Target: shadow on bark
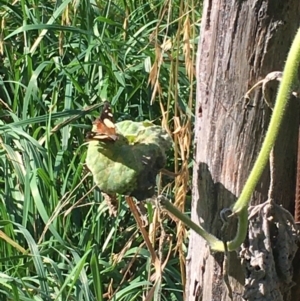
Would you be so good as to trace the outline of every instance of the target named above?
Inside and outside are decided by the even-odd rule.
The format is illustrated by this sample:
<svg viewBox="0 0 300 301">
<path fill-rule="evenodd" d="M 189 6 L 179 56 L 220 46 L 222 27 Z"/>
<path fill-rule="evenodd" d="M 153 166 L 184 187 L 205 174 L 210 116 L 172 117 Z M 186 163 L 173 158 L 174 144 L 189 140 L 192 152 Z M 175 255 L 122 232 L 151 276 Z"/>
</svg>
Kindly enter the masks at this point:
<svg viewBox="0 0 300 301">
<path fill-rule="evenodd" d="M 225 274 L 235 279 L 240 285 L 244 286 L 244 291 L 243 298 L 250 301 L 259 300 L 282 301 L 291 299 L 291 290 L 295 283 L 292 279 L 293 275 L 292 263 L 297 251 L 298 235 L 293 217 L 286 209 L 269 199 L 265 203 L 258 205 L 249 207 L 249 228 L 248 235 L 243 245 L 238 252 L 232 252 L 226 255 L 229 263 L 227 271 L 224 271 L 224 253 L 213 253 L 212 255 L 219 266 L 222 276 Z M 214 183 L 212 176 L 207 165 L 203 163 L 199 164 L 198 184 L 199 201 L 197 203 L 197 213 L 199 217 L 199 223 L 208 231 L 220 239 L 226 241 L 233 239 L 237 230 L 237 220 L 229 220 L 225 228 L 219 212 L 225 207 L 230 207 L 235 201 L 237 197 L 229 191 L 220 183 Z M 220 281 L 216 281 L 213 285 L 213 290 L 220 289 Z M 205 215 L 205 223 L 201 222 Z M 216 206 L 220 203 L 224 207 Z"/>
</svg>

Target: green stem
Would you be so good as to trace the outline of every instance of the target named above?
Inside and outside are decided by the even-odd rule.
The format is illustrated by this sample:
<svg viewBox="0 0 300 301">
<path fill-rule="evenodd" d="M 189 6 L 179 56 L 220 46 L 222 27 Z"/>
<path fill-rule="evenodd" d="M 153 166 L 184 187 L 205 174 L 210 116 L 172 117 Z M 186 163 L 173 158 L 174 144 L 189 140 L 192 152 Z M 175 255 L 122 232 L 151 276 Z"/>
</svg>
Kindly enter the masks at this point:
<svg viewBox="0 0 300 301">
<path fill-rule="evenodd" d="M 252 194 L 267 164 L 271 150 L 274 146 L 276 140 L 283 121 L 285 111 L 286 111 L 293 85 L 297 79 L 298 67 L 300 63 L 300 29 L 299 29 L 294 39 L 284 68 L 282 81 L 279 87 L 274 109 L 266 135 L 260 152 L 251 172 L 248 178 L 239 198 L 233 206 L 233 213 L 239 213 L 242 209 L 247 208 Z"/>
<path fill-rule="evenodd" d="M 268 162 L 270 153 L 275 143 L 283 121 L 285 111 L 286 111 L 293 84 L 297 81 L 298 67 L 300 64 L 300 28 L 299 28 L 292 45 L 284 68 L 282 81 L 279 87 L 274 109 L 266 135 L 261 150 L 250 174 L 240 196 L 233 207 L 233 214 L 237 215 L 239 221 L 237 234 L 232 241 L 228 242 L 228 251 L 232 251 L 238 248 L 244 241 L 247 233 L 248 223 L 248 206 L 252 194 Z M 168 201 L 164 197 L 161 201 L 163 206 L 172 214 L 182 221 L 186 225 L 192 229 L 206 240 L 213 251 L 224 252 L 224 246 L 223 242 L 192 221 Z"/>
<path fill-rule="evenodd" d="M 271 119 L 261 150 L 250 174 L 242 191 L 240 196 L 233 207 L 233 213 L 239 216 L 239 227 L 234 240 L 228 243 L 228 249 L 234 249 L 240 245 L 244 240 L 247 234 L 248 222 L 248 218 L 247 211 L 251 196 L 253 193 L 257 184 L 261 177 L 263 171 L 268 163 L 270 153 L 275 144 L 278 134 L 283 122 L 285 111 L 286 111 L 292 90 L 293 84 L 297 81 L 298 69 L 300 62 L 300 28 L 299 28 L 291 46 L 284 69 L 281 83 L 279 87 L 278 93 L 276 98 L 275 105 Z"/>
<path fill-rule="evenodd" d="M 169 212 L 184 223 L 187 226 L 193 230 L 202 237 L 209 243 L 210 247 L 216 251 L 224 251 L 224 247 L 223 242 L 219 240 L 213 235 L 209 233 L 203 228 L 200 226 L 196 224 L 187 216 L 180 211 L 170 202 L 163 196 L 159 196 L 159 200 L 162 206 Z"/>
<path fill-rule="evenodd" d="M 191 219 L 180 211 L 170 202 L 164 197 L 160 195 L 159 199 L 162 206 L 169 212 L 184 223 L 188 227 L 195 231 L 199 235 L 205 239 L 209 245 L 212 251 L 217 252 L 224 252 L 224 243 L 213 235 L 209 233 L 202 227 L 193 222 Z M 239 217 L 241 220 L 238 226 L 238 232 L 242 232 L 247 231 L 247 210 L 243 209 L 240 213 Z M 228 251 L 232 251 L 236 249 L 241 245 L 244 240 L 240 237 L 236 236 L 236 238 L 228 243 L 227 247 Z M 246 220 L 246 223 L 242 222 Z"/>
</svg>

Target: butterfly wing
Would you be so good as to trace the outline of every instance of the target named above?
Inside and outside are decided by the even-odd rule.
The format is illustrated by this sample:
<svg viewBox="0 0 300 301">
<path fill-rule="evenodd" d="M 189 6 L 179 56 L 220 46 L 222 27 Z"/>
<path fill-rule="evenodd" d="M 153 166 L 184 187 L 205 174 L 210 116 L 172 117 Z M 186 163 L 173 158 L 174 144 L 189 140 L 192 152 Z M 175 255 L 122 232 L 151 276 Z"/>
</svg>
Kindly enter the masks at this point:
<svg viewBox="0 0 300 301">
<path fill-rule="evenodd" d="M 113 116 L 111 108 L 110 103 L 106 101 L 104 104 L 103 109 L 101 113 L 99 118 L 96 119 L 93 123 L 93 125 L 92 132 L 89 132 L 86 136 L 87 139 L 91 140 L 112 140 L 114 141 L 118 139 L 118 138 L 115 125 L 113 121 Z"/>
<path fill-rule="evenodd" d="M 101 111 L 100 119 L 107 127 L 111 128 L 115 128 L 114 122 L 113 120 L 113 116 L 110 104 L 108 101 L 105 101 L 102 112 Z"/>
</svg>

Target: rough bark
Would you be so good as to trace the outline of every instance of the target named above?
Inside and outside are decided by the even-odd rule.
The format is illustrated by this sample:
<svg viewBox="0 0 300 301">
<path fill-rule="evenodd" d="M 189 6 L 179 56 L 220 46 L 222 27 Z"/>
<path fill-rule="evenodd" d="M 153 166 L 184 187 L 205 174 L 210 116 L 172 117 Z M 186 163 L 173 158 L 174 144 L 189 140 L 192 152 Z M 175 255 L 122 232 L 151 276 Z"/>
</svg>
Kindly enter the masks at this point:
<svg viewBox="0 0 300 301">
<path fill-rule="evenodd" d="M 221 208 L 230 207 L 239 195 L 260 149 L 272 112 L 264 100 L 260 87 L 251 94 L 251 103 L 247 106 L 243 95 L 257 82 L 273 71 L 282 71 L 284 63 L 290 46 L 299 24 L 300 8 L 300 0 L 205 0 L 204 5 L 197 61 L 197 97 L 195 135 L 196 151 L 193 178 L 192 220 L 201 224 L 209 231 L 218 237 L 222 237 L 221 229 L 222 225 L 219 215 Z M 223 280 L 223 254 L 211 254 L 204 240 L 193 232 L 191 234 L 187 262 L 187 274 L 186 301 L 198 300 L 229 300 L 226 287 Z M 299 121 L 298 105 L 295 99 L 291 103 L 278 141 L 274 150 L 276 168 L 274 178 L 275 183 L 274 194 L 277 202 L 292 212 L 294 207 L 297 142 L 297 133 Z M 234 251 L 230 257 L 230 283 L 233 290 L 233 300 L 243 300 L 244 271 Z M 267 167 L 250 203 L 259 204 L 266 201 L 270 180 L 270 171 Z M 273 100 L 277 89 L 272 89 L 270 95 Z"/>
</svg>

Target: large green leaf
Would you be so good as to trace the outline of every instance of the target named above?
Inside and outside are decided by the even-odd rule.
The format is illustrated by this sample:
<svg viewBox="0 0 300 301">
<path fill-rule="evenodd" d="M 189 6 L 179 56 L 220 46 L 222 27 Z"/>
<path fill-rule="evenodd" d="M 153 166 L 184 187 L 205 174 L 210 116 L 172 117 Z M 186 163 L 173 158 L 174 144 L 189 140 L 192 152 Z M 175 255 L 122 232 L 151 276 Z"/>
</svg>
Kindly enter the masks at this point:
<svg viewBox="0 0 300 301">
<path fill-rule="evenodd" d="M 168 134 L 159 126 L 154 125 L 149 122 L 135 122 L 127 120 L 116 124 L 119 137 L 117 141 L 104 140 L 96 141 L 90 141 L 87 154 L 86 162 L 94 177 L 95 182 L 103 192 L 110 194 L 116 193 L 133 196 L 140 200 L 153 196 L 154 192 L 156 176 L 160 169 L 164 167 L 166 159 L 166 152 L 171 146 L 171 140 Z"/>
</svg>

